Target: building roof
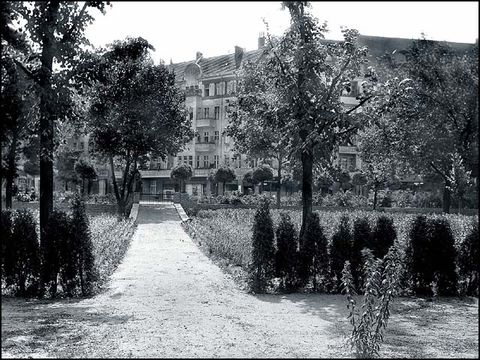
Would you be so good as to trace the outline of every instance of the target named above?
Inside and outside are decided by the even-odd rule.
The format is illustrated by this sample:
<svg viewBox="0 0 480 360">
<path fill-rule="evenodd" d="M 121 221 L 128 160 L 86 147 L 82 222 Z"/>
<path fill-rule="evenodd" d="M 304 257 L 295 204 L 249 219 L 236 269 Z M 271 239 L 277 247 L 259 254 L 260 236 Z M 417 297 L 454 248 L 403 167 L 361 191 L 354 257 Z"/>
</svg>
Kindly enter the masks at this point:
<svg viewBox="0 0 480 360">
<path fill-rule="evenodd" d="M 387 53 L 391 54 L 395 51 L 402 52 L 408 49 L 411 45 L 414 39 L 386 37 L 376 36 L 360 35 L 358 39 L 360 45 L 368 47 L 370 59 L 373 60 L 386 54 Z M 224 75 L 232 75 L 235 70 L 235 53 L 206 58 L 202 57 L 197 63 L 201 68 L 203 78 Z M 173 70 L 175 75 L 176 81 L 183 81 L 186 67 L 190 64 L 196 63 L 196 59 L 189 61 L 168 65 L 168 68 Z M 244 51 L 242 61 L 257 61 L 263 53 L 263 49 L 256 49 L 258 50 Z M 460 52 L 464 52 L 472 48 L 473 44 L 465 43 L 445 42 L 455 51 Z M 323 42 L 334 42 L 337 40 L 329 40 L 327 39 Z"/>
<path fill-rule="evenodd" d="M 235 54 L 229 54 L 206 58 L 202 57 L 197 63 L 201 68 L 202 72 L 202 78 L 225 74 L 233 74 L 236 68 L 235 65 Z M 186 67 L 190 64 L 196 63 L 195 59 L 190 61 L 167 65 L 168 69 L 172 69 L 175 75 L 176 81 L 182 81 Z M 263 49 L 257 49 L 259 50 L 244 51 L 242 61 L 254 61 L 258 60 L 263 52 Z"/>
</svg>

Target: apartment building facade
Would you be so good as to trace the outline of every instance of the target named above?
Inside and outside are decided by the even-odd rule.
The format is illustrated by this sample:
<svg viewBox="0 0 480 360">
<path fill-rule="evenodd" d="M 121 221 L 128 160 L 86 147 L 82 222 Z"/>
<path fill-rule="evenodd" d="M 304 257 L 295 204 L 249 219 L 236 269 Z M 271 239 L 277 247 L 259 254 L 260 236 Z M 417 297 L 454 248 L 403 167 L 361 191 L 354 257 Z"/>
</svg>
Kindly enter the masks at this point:
<svg viewBox="0 0 480 360">
<path fill-rule="evenodd" d="M 226 191 L 238 190 L 243 192 L 245 188 L 243 181 L 244 175 L 258 164 L 256 159 L 249 159 L 245 155 L 235 156 L 233 140 L 223 133 L 228 124 L 227 111 L 228 104 L 235 96 L 238 78 L 237 73 L 243 62 L 261 60 L 265 40 L 262 34 L 258 40 L 258 49 L 248 51 L 236 45 L 233 53 L 214 57 L 205 57 L 201 52 L 197 52 L 194 60 L 169 65 L 170 70 L 174 73 L 177 85 L 185 94 L 185 100 L 189 118 L 196 133 L 195 138 L 185 146 L 184 150 L 174 156 L 168 156 L 164 161 L 160 159 L 152 159 L 147 169 L 140 170 L 142 181 L 142 192 L 148 194 L 170 194 L 178 190 L 178 183 L 170 177 L 171 169 L 181 163 L 189 164 L 193 170 L 193 177 L 185 183 L 186 192 L 192 195 L 211 194 L 213 189 L 209 177 L 213 170 L 225 164 L 234 169 L 237 178 L 231 183 L 226 185 Z M 391 38 L 372 36 L 359 36 L 360 45 L 369 47 L 369 62 L 375 64 L 378 58 L 387 55 L 397 64 L 406 61 L 405 53 L 412 43 L 412 39 Z M 354 138 L 353 144 L 340 144 L 334 161 L 342 170 L 352 173 L 363 167 L 360 155 Z M 357 96 L 362 92 L 361 77 L 352 81 L 350 88 L 345 90 L 340 99 L 346 108 L 353 107 L 358 103 Z M 97 167 L 98 181 L 92 188 L 93 193 L 105 194 L 110 191 L 111 175 L 107 166 Z M 470 44 L 449 43 L 455 50 L 464 51 L 471 46 Z M 78 141 L 78 145 L 85 144 L 83 150 L 88 151 L 88 135 Z M 417 176 L 404 181 L 411 182 L 419 181 Z M 278 166 L 275 161 L 270 161 L 273 168 Z M 121 177 L 121 172 L 116 173 L 116 177 Z M 217 190 L 222 191 L 221 187 Z"/>
</svg>

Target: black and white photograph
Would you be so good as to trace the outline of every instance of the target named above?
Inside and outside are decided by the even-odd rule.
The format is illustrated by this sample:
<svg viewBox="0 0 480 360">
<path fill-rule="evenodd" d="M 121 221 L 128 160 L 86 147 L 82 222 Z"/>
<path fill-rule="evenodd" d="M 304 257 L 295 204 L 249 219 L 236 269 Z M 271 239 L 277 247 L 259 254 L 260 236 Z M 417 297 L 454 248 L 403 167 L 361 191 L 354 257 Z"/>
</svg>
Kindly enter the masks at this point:
<svg viewBox="0 0 480 360">
<path fill-rule="evenodd" d="M 1 271 L 1 358 L 479 358 L 479 83 L 479 1 L 43 1 L 1 1 L 0 201 Z"/>
</svg>

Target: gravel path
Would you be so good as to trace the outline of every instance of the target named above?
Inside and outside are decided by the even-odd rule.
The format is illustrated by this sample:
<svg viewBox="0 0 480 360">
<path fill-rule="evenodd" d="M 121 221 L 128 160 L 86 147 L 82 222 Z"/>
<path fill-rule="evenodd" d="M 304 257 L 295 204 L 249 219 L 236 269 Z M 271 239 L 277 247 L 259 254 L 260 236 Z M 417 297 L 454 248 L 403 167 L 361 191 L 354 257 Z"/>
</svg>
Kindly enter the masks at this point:
<svg viewBox="0 0 480 360">
<path fill-rule="evenodd" d="M 342 346 L 347 331 L 345 300 L 340 296 L 293 294 L 285 296 L 277 295 L 254 296 L 241 291 L 229 276 L 225 274 L 204 255 L 182 229 L 179 217 L 173 205 L 164 204 L 156 206 L 140 206 L 138 217 L 138 227 L 124 261 L 113 275 L 108 291 L 91 299 L 73 301 L 35 301 L 27 303 L 23 300 L 11 299 L 2 303 L 2 339 L 8 337 L 8 344 L 2 342 L 2 357 L 14 356 L 24 341 L 38 341 L 35 353 L 24 351 L 23 355 L 64 357 L 326 357 L 351 356 L 349 350 Z M 476 320 L 471 317 L 478 303 L 466 306 L 461 319 L 471 319 L 472 324 L 461 322 L 470 337 L 478 338 L 478 324 L 475 332 Z M 408 330 L 402 325 L 403 335 L 411 345 L 418 330 L 410 325 Z M 416 355 L 435 356 L 438 350 L 425 348 L 423 344 L 418 346 Z M 36 324 L 27 340 L 25 336 L 24 323 Z M 469 342 L 466 346 L 478 352 L 478 339 L 476 343 Z M 402 348 L 402 341 L 392 344 L 394 353 Z M 462 355 L 471 355 L 470 350 Z"/>
</svg>

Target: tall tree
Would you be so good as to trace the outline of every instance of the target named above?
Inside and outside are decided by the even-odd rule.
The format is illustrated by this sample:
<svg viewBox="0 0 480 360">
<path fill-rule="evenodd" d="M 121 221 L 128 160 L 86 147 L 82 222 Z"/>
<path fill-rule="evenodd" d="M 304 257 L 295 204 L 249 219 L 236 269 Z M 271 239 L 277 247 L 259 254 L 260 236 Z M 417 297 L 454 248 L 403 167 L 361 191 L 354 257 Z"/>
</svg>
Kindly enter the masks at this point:
<svg viewBox="0 0 480 360">
<path fill-rule="evenodd" d="M 366 62 L 367 49 L 359 47 L 357 43 L 358 32 L 354 30 L 343 30 L 344 41 L 336 42 L 324 41 L 324 34 L 327 29 L 325 24 L 319 25 L 317 21 L 308 11 L 308 2 L 297 1 L 282 3 L 290 11 L 291 23 L 290 27 L 278 41 L 269 36 L 266 57 L 265 75 L 272 86 L 269 92 L 274 91 L 276 99 L 275 113 L 279 115 L 268 117 L 266 121 L 274 128 L 285 134 L 285 148 L 290 156 L 301 159 L 302 169 L 302 201 L 303 213 L 300 237 L 302 237 L 308 215 L 312 213 L 312 189 L 314 162 L 325 163 L 330 162 L 335 149 L 341 142 L 345 142 L 360 125 L 360 115 L 355 112 L 371 98 L 369 91 L 372 87 L 367 87 L 355 106 L 346 108 L 340 98 L 345 86 L 360 75 L 369 77 L 369 71 L 362 72 L 362 65 Z"/>
<path fill-rule="evenodd" d="M 445 44 L 422 39 L 415 41 L 407 53 L 407 61 L 398 69 L 389 69 L 392 73 L 383 81 L 373 102 L 375 106 L 369 117 L 371 121 L 367 135 L 363 142 L 366 146 L 362 149 L 370 158 L 384 157 L 386 152 L 420 175 L 428 175 L 433 172 L 441 177 L 444 185 L 443 196 L 443 212 L 450 212 L 451 195 L 468 179 L 461 181 L 457 178 L 462 173 L 468 178 L 470 174 L 478 178 L 478 45 L 473 45 L 469 51 L 461 53 Z"/>
<path fill-rule="evenodd" d="M 17 19 L 25 20 L 24 29 L 16 29 L 26 34 L 26 41 L 39 51 L 39 57 L 40 67 L 38 71 L 31 71 L 22 61 L 16 60 L 17 67 L 36 83 L 40 98 L 39 111 L 40 122 L 39 126 L 40 146 L 40 233 L 42 239 L 49 216 L 53 208 L 53 174 L 54 130 L 56 122 L 73 117 L 70 110 L 72 90 L 72 76 L 75 71 L 75 66 L 82 61 L 82 45 L 89 44 L 84 35 L 84 31 L 87 25 L 93 22 L 93 16 L 87 11 L 89 7 L 98 9 L 104 13 L 106 3 L 99 1 L 86 1 L 81 5 L 77 2 L 42 1 L 40 2 L 20 2 L 11 7 Z"/>
<path fill-rule="evenodd" d="M 278 162 L 277 175 L 277 207 L 281 206 L 281 197 L 282 171 L 287 160 L 287 153 L 285 149 L 285 139 L 286 135 L 279 129 L 274 126 L 275 122 L 269 118 L 280 116 L 277 97 L 269 79 L 266 75 L 266 63 L 261 60 L 255 63 L 249 62 L 243 64 L 239 76 L 236 99 L 230 102 L 228 109 L 229 123 L 226 129 L 226 134 L 234 139 L 235 148 L 238 153 L 245 154 L 251 158 L 274 159 Z"/>
<path fill-rule="evenodd" d="M 141 157 L 147 155 L 164 158 L 169 154 L 175 155 L 185 144 L 193 139 L 193 133 L 190 121 L 187 116 L 183 96 L 175 85 L 175 77 L 163 64 L 154 65 L 149 53 L 153 47 L 143 38 L 129 38 L 124 41 L 118 41 L 111 45 L 109 49 L 98 57 L 92 57 L 90 71 L 96 74 L 93 83 L 89 127 L 92 133 L 96 151 L 107 158 L 110 164 L 114 193 L 117 201 L 119 213 L 125 213 L 126 206 L 132 194 L 134 177 L 138 170 L 138 162 Z M 116 165 L 122 172 L 122 177 L 119 185 L 115 176 Z"/>
</svg>

